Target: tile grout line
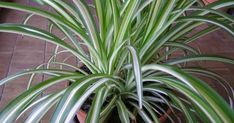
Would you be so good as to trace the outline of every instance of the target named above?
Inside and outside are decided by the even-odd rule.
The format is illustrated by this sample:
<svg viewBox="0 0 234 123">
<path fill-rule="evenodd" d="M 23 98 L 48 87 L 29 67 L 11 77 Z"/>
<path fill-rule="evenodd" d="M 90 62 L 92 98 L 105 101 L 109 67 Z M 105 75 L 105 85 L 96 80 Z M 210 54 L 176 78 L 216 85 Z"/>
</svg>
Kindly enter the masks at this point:
<svg viewBox="0 0 234 123">
<path fill-rule="evenodd" d="M 12 65 L 12 60 L 14 56 L 17 42 L 18 42 L 20 38 L 23 39 L 24 38 L 23 35 L 17 34 L 17 35 L 16 39 L 14 43 L 14 47 L 11 54 L 10 61 L 9 65 L 8 66 L 7 71 L 5 75 L 5 77 L 9 76 L 11 67 Z M 1 93 L 0 98 L 0 102 L 2 100 L 5 88 L 5 83 L 2 87 L 2 89 L 0 93 Z M 29 2 L 29 0 L 27 0 L 27 5 Z M 15 11 L 14 9 L 13 11 Z"/>
<path fill-rule="evenodd" d="M 20 38 L 23 39 L 23 36 L 18 34 L 17 35 L 16 39 L 14 43 L 14 47 L 11 54 L 10 61 L 9 65 L 8 66 L 7 71 L 5 75 L 5 77 L 9 76 L 11 67 L 12 65 L 12 61 L 14 60 L 12 60 L 15 55 L 14 56 L 15 53 L 16 45 Z M 2 94 L 0 98 L 0 102 L 2 100 L 3 94 L 5 88 L 5 84 L 4 83 L 3 88 L 1 94 Z"/>
<path fill-rule="evenodd" d="M 44 50 L 43 48 L 44 52 L 44 55 L 42 63 L 43 62 L 42 64 L 46 63 L 46 53 L 47 55 L 46 51 L 47 53 L 47 48 L 48 46 L 46 40 L 44 44 Z M 42 83 L 45 79 L 45 75 L 43 73 L 42 75 L 41 81 Z M 49 27 L 49 20 L 48 23 L 47 23 L 45 28 L 48 29 Z M 44 95 L 44 93 L 43 90 L 40 96 L 43 97 Z M 43 69 L 45 69 L 45 67 L 47 66 L 43 65 Z M 42 121 L 40 121 L 40 123 L 45 123 Z M 46 9 L 49 11 L 50 11 L 50 9 Z M 47 21 L 47 20 L 46 19 L 46 21 Z"/>
<path fill-rule="evenodd" d="M 44 51 L 43 64 L 46 63 L 46 57 L 48 45 L 46 41 L 45 42 L 44 47 Z M 49 21 L 45 20 L 47 21 L 46 28 L 47 29 L 49 29 Z M 45 75 L 43 73 L 42 77 L 42 81 L 46 80 L 45 79 Z M 41 94 L 41 97 L 43 97 L 44 93 L 43 91 Z M 46 9 L 49 11 L 52 9 L 48 8 Z M 44 70 L 46 66 L 43 66 L 43 68 Z"/>
</svg>

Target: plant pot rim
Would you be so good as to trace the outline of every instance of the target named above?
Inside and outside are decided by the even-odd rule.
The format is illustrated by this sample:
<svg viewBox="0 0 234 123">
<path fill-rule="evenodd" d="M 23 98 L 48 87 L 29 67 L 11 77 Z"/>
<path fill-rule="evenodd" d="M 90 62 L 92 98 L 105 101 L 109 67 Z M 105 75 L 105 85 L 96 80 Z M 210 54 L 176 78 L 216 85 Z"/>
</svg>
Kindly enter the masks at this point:
<svg viewBox="0 0 234 123">
<path fill-rule="evenodd" d="M 80 123 L 85 123 L 85 121 L 87 114 L 85 111 L 81 110 L 77 112 L 76 116 Z M 160 123 L 161 123 L 165 122 L 168 118 L 169 117 L 165 114 L 164 114 L 160 116 L 159 119 Z M 168 112 L 166 113 L 170 115 L 172 111 L 171 110 L 169 107 L 166 112 Z"/>
</svg>

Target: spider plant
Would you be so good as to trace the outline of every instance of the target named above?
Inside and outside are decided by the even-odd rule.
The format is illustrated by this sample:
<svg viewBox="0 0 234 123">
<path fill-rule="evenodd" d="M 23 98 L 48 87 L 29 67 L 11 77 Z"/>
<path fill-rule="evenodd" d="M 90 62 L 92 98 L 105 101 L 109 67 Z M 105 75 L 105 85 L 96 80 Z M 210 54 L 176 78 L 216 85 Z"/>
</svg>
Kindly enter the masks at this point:
<svg viewBox="0 0 234 123">
<path fill-rule="evenodd" d="M 233 17 L 218 10 L 224 7 L 232 7 L 234 4 L 234 0 L 223 0 L 204 6 L 200 0 L 95 0 L 91 3 L 81 0 L 73 0 L 70 2 L 59 0 L 36 0 L 37 2 L 51 7 L 53 11 L 48 11 L 35 7 L 22 5 L 14 3 L 0 2 L 0 7 L 12 9 L 29 13 L 23 24 L 7 23 L 0 24 L 0 32 L 6 32 L 20 34 L 53 43 L 56 47 L 55 51 L 48 62 L 38 66 L 37 69 L 27 70 L 8 77 L 0 81 L 0 85 L 7 83 L 19 77 L 27 75 L 31 75 L 27 90 L 13 100 L 1 111 L 0 118 L 0 123 L 10 123 L 15 121 L 27 111 L 32 111 L 27 117 L 25 123 L 35 123 L 40 121 L 52 107 L 56 107 L 50 122 L 55 123 L 68 123 L 75 115 L 79 111 L 86 100 L 90 95 L 94 95 L 91 106 L 87 114 L 86 121 L 88 123 L 105 122 L 115 109 L 118 113 L 119 120 L 124 123 L 136 122 L 140 119 L 148 123 L 155 122 L 160 122 L 159 116 L 165 114 L 171 122 L 179 122 L 180 118 L 177 115 L 183 116 L 183 120 L 190 123 L 200 121 L 218 123 L 230 123 L 234 121 L 233 100 L 233 89 L 221 76 L 200 66 L 190 67 L 188 63 L 202 61 L 216 61 L 230 64 L 234 64 L 232 59 L 219 56 L 201 54 L 198 49 L 191 47 L 190 43 L 201 37 L 219 29 L 223 29 L 232 36 L 234 36 Z M 27 21 L 35 15 L 46 18 L 50 24 L 50 30 L 44 30 L 27 25 Z M 225 89 L 229 98 L 227 102 L 212 88 L 202 79 L 198 75 L 213 79 Z M 41 96 L 41 93 L 55 84 L 69 81 L 73 83 L 64 89 Z M 75 65 L 65 62 L 71 57 L 75 57 L 91 71 L 90 75 Z M 50 76 L 47 80 L 41 82 L 35 86 L 31 86 L 32 80 L 36 74 L 42 74 Z M 53 28 L 59 29 L 66 36 L 60 39 L 58 35 L 52 33 Z M 66 52 L 72 54 L 63 60 L 56 60 L 56 57 Z M 182 56 L 172 57 L 178 51 L 183 52 Z M 167 113 L 166 109 L 160 106 L 165 104 L 172 113 Z M 206 27 L 198 32 L 192 31 L 201 26 Z M 52 64 L 60 65 L 60 68 L 50 68 Z M 67 70 L 63 67 L 69 67 L 74 70 Z M 58 48 L 64 49 L 60 52 Z"/>
</svg>

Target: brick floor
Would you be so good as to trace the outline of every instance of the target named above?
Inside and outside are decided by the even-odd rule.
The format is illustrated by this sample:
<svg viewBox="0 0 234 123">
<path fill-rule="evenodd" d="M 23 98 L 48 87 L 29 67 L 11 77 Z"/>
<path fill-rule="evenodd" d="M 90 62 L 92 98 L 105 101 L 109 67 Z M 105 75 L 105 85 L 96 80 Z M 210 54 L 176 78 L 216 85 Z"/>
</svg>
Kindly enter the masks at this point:
<svg viewBox="0 0 234 123">
<path fill-rule="evenodd" d="M 25 69 L 32 68 L 42 63 L 47 60 L 51 54 L 54 48 L 54 46 L 49 43 L 44 43 L 46 42 L 40 40 L 27 37 L 23 37 L 19 35 L 4 33 L 0 33 L 0 79 Z M 198 40 L 197 42 L 193 43 L 194 47 L 199 47 L 203 53 L 216 54 L 223 55 L 229 57 L 234 58 L 234 41 L 233 37 L 229 36 L 225 31 L 219 30 Z M 29 77 L 24 77 L 13 81 L 9 84 L 0 87 L 0 110 L 4 106 L 11 100 L 25 90 L 27 86 L 26 81 Z M 204 66 L 220 74 L 234 87 L 234 75 L 233 77 L 234 69 L 234 65 L 228 65 L 220 63 L 208 62 L 202 62 L 205 64 Z M 22 18 L 26 15 L 26 13 L 9 10 L 3 10 L 0 14 L 0 22 L 6 22 L 17 23 L 22 22 Z M 48 22 L 44 19 L 40 17 L 36 16 L 30 20 L 28 24 L 44 29 L 48 28 Z M 26 5 L 38 6 L 41 7 L 40 5 L 34 3 L 29 0 L 16 0 L 14 1 Z M 215 88 L 222 94 L 225 96 L 222 92 L 222 89 L 219 88 L 211 83 L 211 86 Z M 61 87 L 61 85 L 57 85 L 51 90 L 47 90 L 47 92 L 53 91 L 55 89 Z M 39 81 L 43 80 L 43 76 L 38 76 L 35 81 Z M 57 34 L 61 32 L 54 30 Z M 43 7 L 44 10 L 49 8 Z"/>
<path fill-rule="evenodd" d="M 55 46 L 50 43 L 36 39 L 25 36 L 13 34 L 5 33 L 0 33 L 0 80 L 10 75 L 12 75 L 20 71 L 27 69 L 34 68 L 49 59 L 54 50 Z M 0 109 L 7 105 L 10 101 L 16 97 L 21 93 L 27 88 L 27 83 L 29 76 L 26 76 L 19 79 L 13 81 L 0 87 Z M 0 23 L 8 22 L 9 23 L 20 23 L 27 14 L 27 13 L 10 10 L 6 9 L 2 9 L 0 13 Z M 35 16 L 29 20 L 27 24 L 43 29 L 48 29 L 48 21 L 40 16 Z M 36 3 L 31 0 L 12 0 L 12 2 L 16 2 L 21 4 L 39 7 L 45 9 L 43 10 L 48 10 L 48 7 L 42 6 Z M 66 86 L 63 84 L 58 84 L 52 88 L 49 89 L 44 93 L 48 93 L 64 87 Z M 44 78 L 40 75 L 37 75 L 34 80 L 33 83 L 41 82 Z M 43 119 L 42 123 L 48 123 L 49 119 L 50 113 Z M 16 121 L 18 123 L 24 122 L 25 118 L 24 116 Z M 55 30 L 52 32 L 63 37 L 59 31 Z"/>
</svg>

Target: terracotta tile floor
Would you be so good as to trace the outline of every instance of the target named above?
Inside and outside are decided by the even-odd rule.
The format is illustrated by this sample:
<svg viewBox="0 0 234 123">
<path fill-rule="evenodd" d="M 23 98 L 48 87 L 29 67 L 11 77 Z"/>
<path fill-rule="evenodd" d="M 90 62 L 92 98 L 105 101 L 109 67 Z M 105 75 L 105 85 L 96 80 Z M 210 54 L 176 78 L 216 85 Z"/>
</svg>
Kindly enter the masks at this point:
<svg viewBox="0 0 234 123">
<path fill-rule="evenodd" d="M 37 39 L 26 37 L 19 35 L 3 33 L 0 33 L 0 79 L 25 69 L 32 68 L 46 61 L 49 57 L 53 49 L 53 45 Z M 198 41 L 192 44 L 195 47 L 199 47 L 203 53 L 223 55 L 234 59 L 234 38 L 230 36 L 225 32 L 221 30 L 219 30 L 198 40 Z M 23 77 L 3 86 L 0 87 L 0 109 L 8 103 L 12 99 L 18 95 L 27 88 L 26 80 L 29 78 L 27 77 Z M 233 77 L 234 69 L 234 65 L 228 65 L 220 63 L 208 62 L 203 62 L 204 66 L 220 74 L 234 87 L 234 75 Z M 26 13 L 9 10 L 4 10 L 0 12 L 0 22 L 5 22 L 18 23 L 22 22 L 22 20 Z M 48 22 L 40 17 L 36 16 L 29 21 L 29 25 L 33 25 L 43 29 L 48 29 Z M 14 1 L 25 5 L 40 6 L 34 3 L 29 0 L 16 0 Z M 226 98 L 222 92 L 222 88 L 217 87 L 216 85 L 211 83 L 211 86 L 215 88 Z M 43 76 L 38 76 L 35 81 L 43 81 Z M 45 10 L 49 8 L 44 7 Z"/>
</svg>

